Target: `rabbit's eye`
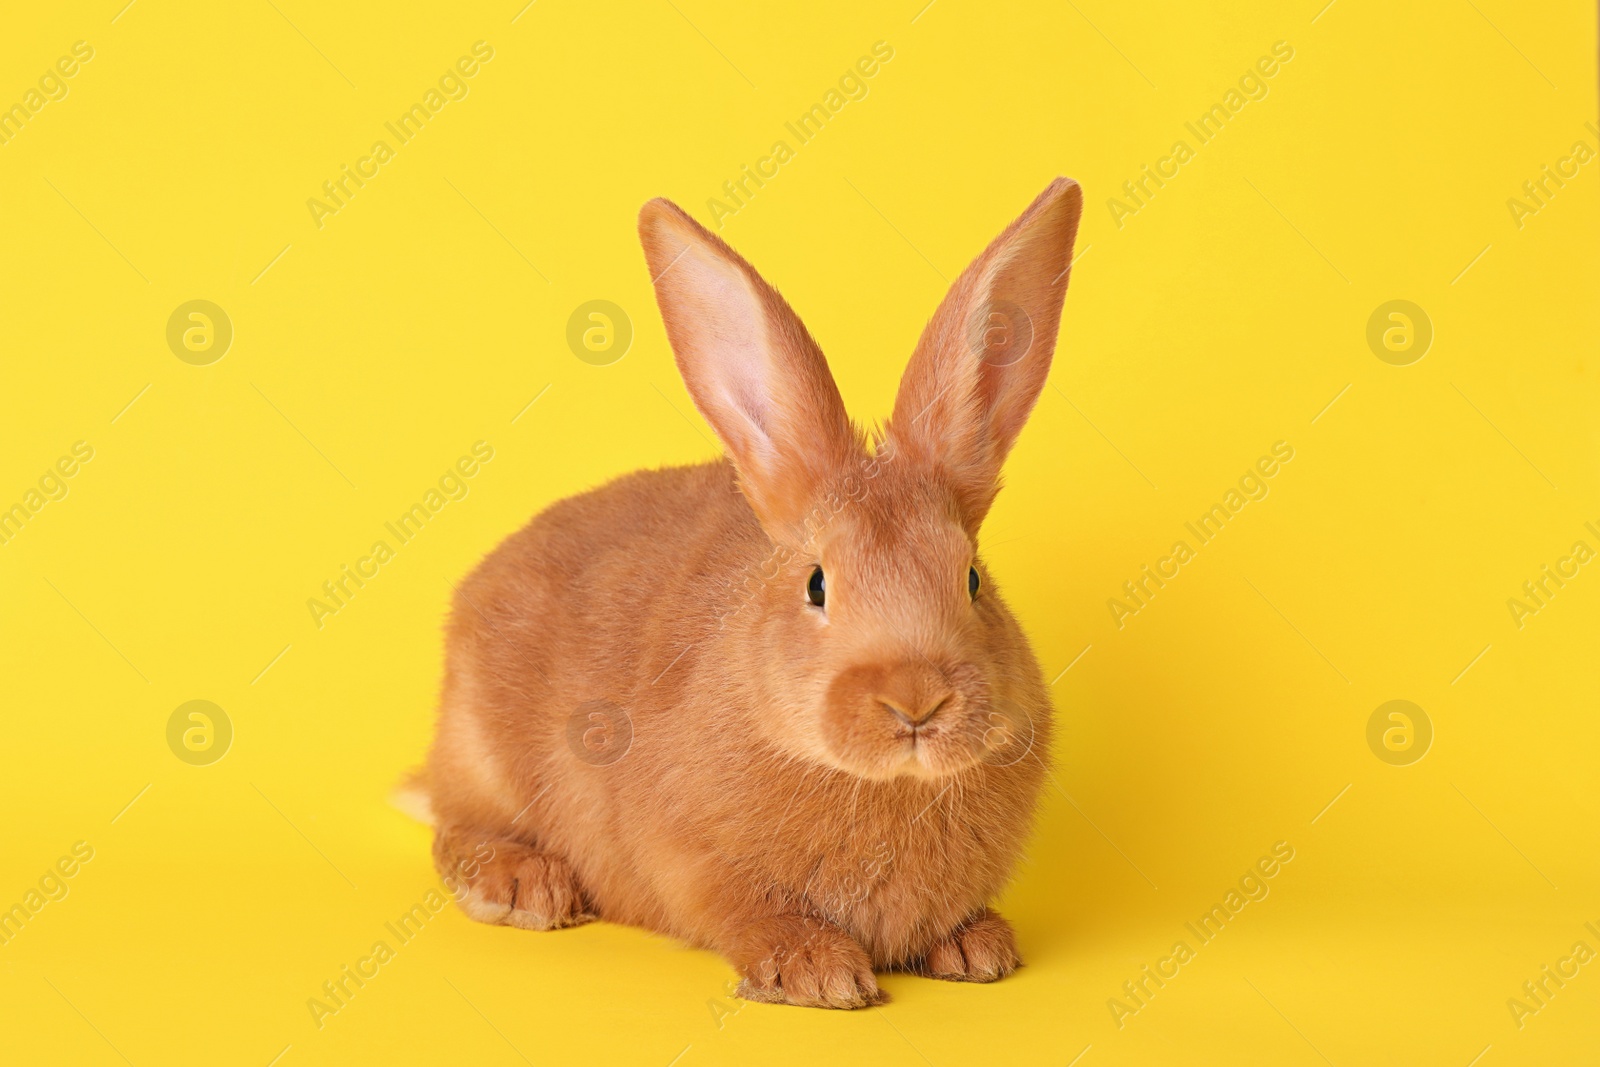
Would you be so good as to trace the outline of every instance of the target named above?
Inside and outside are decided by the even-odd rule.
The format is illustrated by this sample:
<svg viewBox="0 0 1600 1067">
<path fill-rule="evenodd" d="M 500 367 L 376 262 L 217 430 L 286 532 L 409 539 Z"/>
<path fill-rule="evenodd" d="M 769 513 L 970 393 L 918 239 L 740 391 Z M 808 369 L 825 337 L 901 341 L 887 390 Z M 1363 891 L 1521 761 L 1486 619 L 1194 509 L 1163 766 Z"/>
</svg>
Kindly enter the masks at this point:
<svg viewBox="0 0 1600 1067">
<path fill-rule="evenodd" d="M 823 607 L 825 603 L 825 579 L 821 567 L 816 567 L 811 574 L 807 586 L 808 598 L 813 605 Z"/>
<path fill-rule="evenodd" d="M 970 598 L 975 599 L 978 593 L 980 585 L 980 579 L 975 567 L 969 567 L 969 571 L 967 585 Z"/>
</svg>

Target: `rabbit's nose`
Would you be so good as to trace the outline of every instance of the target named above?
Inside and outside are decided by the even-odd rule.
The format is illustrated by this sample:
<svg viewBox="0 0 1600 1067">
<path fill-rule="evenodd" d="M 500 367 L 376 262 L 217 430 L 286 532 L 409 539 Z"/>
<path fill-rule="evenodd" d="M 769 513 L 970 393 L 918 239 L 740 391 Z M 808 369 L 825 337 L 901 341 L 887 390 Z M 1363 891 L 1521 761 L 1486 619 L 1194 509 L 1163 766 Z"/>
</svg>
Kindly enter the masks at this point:
<svg viewBox="0 0 1600 1067">
<path fill-rule="evenodd" d="M 899 720 L 907 725 L 915 727 L 927 721 L 945 704 L 949 697 L 949 693 L 941 693 L 921 701 L 905 700 L 880 695 L 877 702 Z"/>
</svg>

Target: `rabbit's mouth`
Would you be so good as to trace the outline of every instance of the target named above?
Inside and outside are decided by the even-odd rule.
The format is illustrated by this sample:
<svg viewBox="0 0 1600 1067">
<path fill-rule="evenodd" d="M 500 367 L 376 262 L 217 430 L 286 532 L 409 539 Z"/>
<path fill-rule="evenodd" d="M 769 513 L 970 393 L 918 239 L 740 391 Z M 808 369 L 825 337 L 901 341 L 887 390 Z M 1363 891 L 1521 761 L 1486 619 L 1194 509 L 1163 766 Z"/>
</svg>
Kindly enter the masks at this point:
<svg viewBox="0 0 1600 1067">
<path fill-rule="evenodd" d="M 982 733 L 951 722 L 891 730 L 881 738 L 855 738 L 847 748 L 831 750 L 833 762 L 854 775 L 871 780 L 885 780 L 905 777 L 926 780 L 937 780 L 961 773 L 986 760 L 990 754 L 985 747 Z"/>
<path fill-rule="evenodd" d="M 899 775 L 935 780 L 965 770 L 977 762 L 981 755 L 968 740 L 952 740 L 948 732 L 931 725 L 923 729 L 912 731 L 904 741 L 905 751 Z"/>
<path fill-rule="evenodd" d="M 893 734 L 902 752 L 901 764 L 904 769 L 900 772 L 908 776 L 932 778 L 942 777 L 941 769 L 947 761 L 940 756 L 946 742 L 945 731 L 941 729 L 942 724 L 922 723 L 897 727 Z"/>
<path fill-rule="evenodd" d="M 1005 714 L 993 707 L 980 712 L 968 711 L 961 722 L 931 723 L 912 732 L 905 742 L 908 746 L 902 774 L 914 777 L 937 779 L 960 773 L 980 764 L 1002 767 L 1018 763 L 1031 753 L 1033 738 L 1031 722 L 1025 715 Z"/>
</svg>

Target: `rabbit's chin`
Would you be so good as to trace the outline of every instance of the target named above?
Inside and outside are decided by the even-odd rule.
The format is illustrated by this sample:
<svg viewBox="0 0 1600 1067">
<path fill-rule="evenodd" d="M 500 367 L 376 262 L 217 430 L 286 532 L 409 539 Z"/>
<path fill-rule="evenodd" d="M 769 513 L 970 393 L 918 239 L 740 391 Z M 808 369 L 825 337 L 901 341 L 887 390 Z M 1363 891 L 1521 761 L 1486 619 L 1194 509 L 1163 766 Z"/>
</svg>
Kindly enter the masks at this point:
<svg viewBox="0 0 1600 1067">
<path fill-rule="evenodd" d="M 886 781 L 896 779 L 935 781 L 953 777 L 982 764 L 1005 764 L 1013 761 L 1003 750 L 991 748 L 984 738 L 963 737 L 946 734 L 920 733 L 913 735 L 908 732 L 903 736 L 886 737 L 873 743 L 855 742 L 836 747 L 825 744 L 820 760 L 835 769 L 869 781 Z"/>
</svg>

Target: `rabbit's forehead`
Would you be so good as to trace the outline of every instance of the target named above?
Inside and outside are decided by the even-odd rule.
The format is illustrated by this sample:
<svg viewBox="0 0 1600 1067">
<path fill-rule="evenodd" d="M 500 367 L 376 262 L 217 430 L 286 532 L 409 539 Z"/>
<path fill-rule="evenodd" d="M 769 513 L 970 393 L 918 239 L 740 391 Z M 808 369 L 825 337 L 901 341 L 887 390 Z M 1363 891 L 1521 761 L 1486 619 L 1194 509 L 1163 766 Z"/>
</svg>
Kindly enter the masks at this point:
<svg viewBox="0 0 1600 1067">
<path fill-rule="evenodd" d="M 941 509 L 930 509 L 925 506 L 900 509 L 889 507 L 865 507 L 839 524 L 823 548 L 824 565 L 867 592 L 907 591 L 923 586 L 943 591 L 949 585 L 952 572 L 964 579 L 974 549 L 964 529 Z"/>
</svg>

